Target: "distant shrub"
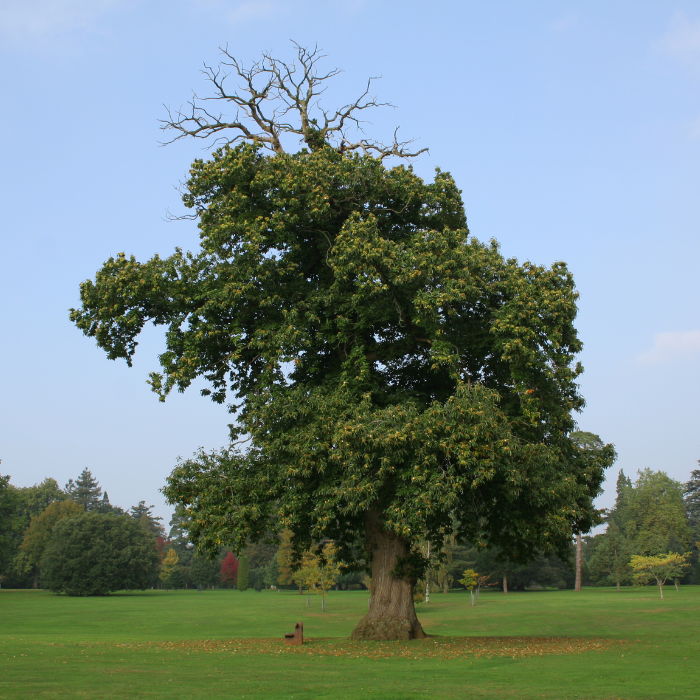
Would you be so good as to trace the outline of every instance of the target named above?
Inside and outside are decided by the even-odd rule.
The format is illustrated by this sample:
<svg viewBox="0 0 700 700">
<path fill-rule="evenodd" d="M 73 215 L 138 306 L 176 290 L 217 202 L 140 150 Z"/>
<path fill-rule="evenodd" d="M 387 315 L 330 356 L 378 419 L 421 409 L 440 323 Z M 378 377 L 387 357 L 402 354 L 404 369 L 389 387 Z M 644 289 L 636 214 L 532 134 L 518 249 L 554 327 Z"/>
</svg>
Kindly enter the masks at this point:
<svg viewBox="0 0 700 700">
<path fill-rule="evenodd" d="M 41 561 L 42 581 L 44 588 L 74 596 L 91 595 L 105 595 L 112 591 L 125 590 L 142 590 L 150 586 L 158 571 L 158 558 L 156 550 L 155 538 L 139 525 L 138 521 L 126 515 L 117 515 L 110 513 L 88 512 L 58 522 Z"/>
</svg>

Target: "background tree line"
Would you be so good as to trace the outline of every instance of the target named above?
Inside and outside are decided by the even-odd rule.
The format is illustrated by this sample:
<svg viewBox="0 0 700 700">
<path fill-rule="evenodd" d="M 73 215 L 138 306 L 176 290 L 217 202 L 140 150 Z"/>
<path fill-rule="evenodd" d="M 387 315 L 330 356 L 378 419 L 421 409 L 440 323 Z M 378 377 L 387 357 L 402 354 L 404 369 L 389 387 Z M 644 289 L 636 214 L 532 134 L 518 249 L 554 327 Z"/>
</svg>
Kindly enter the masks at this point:
<svg viewBox="0 0 700 700">
<path fill-rule="evenodd" d="M 698 583 L 698 540 L 700 536 L 700 470 L 693 470 L 689 480 L 684 484 L 669 477 L 665 472 L 645 469 L 638 472 L 638 478 L 633 482 L 621 469 L 617 481 L 615 506 L 606 513 L 607 528 L 604 533 L 586 539 L 584 550 L 584 560 L 590 582 L 596 585 L 615 585 L 619 588 L 633 582 L 634 572 L 630 564 L 632 557 L 655 557 L 661 555 L 690 553 L 690 564 L 681 580 L 686 583 Z"/>
<path fill-rule="evenodd" d="M 14 487 L 7 476 L 0 476 L 0 574 L 3 587 L 53 587 L 60 591 L 61 579 L 53 582 L 44 569 L 48 566 L 54 578 L 70 539 L 85 540 L 84 551 L 90 551 L 89 542 L 100 534 L 101 550 L 90 554 L 95 561 L 112 561 L 118 570 L 122 550 L 139 543 L 137 560 L 126 567 L 138 575 L 116 577 L 87 592 L 105 592 L 127 588 L 221 588 L 262 590 L 273 587 L 325 594 L 328 589 L 370 589 L 369 575 L 338 563 L 332 541 L 305 552 L 294 552 L 289 531 L 248 546 L 240 557 L 223 546 L 213 559 L 198 555 L 189 539 L 187 517 L 183 507 L 176 508 L 167 531 L 143 500 L 126 511 L 112 503 L 87 468 L 73 482 L 72 478 L 62 490 L 52 477 L 32 487 Z M 620 471 L 615 506 L 605 514 L 606 532 L 583 539 L 583 584 L 624 586 L 633 583 L 632 557 L 692 552 L 691 564 L 681 582 L 697 583 L 699 573 L 697 541 L 700 537 L 700 470 L 694 470 L 686 484 L 675 481 L 663 472 L 644 469 L 634 482 Z M 531 588 L 573 588 L 573 545 L 569 560 L 550 554 L 541 553 L 525 564 L 511 562 L 497 549 L 456 542 L 453 534 L 445 537 L 441 552 L 431 552 L 428 542 L 419 545 L 432 564 L 414 589 L 417 602 L 459 585 L 466 569 L 477 573 L 482 585 L 499 587 L 503 591 Z M 81 579 L 91 578 L 74 562 L 73 571 Z M 104 528 L 110 529 L 112 539 L 104 537 Z"/>
</svg>

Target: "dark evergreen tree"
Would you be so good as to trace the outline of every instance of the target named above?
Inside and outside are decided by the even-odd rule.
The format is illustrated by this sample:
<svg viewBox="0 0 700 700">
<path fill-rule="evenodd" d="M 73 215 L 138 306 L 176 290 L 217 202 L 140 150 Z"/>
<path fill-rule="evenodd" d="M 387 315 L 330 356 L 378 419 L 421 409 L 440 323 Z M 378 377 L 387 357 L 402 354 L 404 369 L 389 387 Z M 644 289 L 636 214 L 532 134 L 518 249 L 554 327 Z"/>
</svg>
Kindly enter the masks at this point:
<svg viewBox="0 0 700 700">
<path fill-rule="evenodd" d="M 18 522 L 17 514 L 20 501 L 17 489 L 10 484 L 10 475 L 4 476 L 0 475 L 0 584 L 9 574 L 10 566 L 21 540 L 21 529 Z"/>
<path fill-rule="evenodd" d="M 175 508 L 173 515 L 169 523 L 170 529 L 168 539 L 173 545 L 181 547 L 189 547 L 190 545 L 187 530 L 189 519 L 184 505 L 178 504 Z"/>
<path fill-rule="evenodd" d="M 70 499 L 83 506 L 86 511 L 99 511 L 101 505 L 103 505 L 102 490 L 98 481 L 94 478 L 89 469 L 85 468 L 76 480 L 70 479 L 64 488 Z"/>
<path fill-rule="evenodd" d="M 684 486 L 684 500 L 688 516 L 689 525 L 693 529 L 694 539 L 700 538 L 700 468 L 692 471 L 690 480 Z"/>
<path fill-rule="evenodd" d="M 616 484 L 616 499 L 614 507 L 608 514 L 607 518 L 608 522 L 615 522 L 620 529 L 625 532 L 627 524 L 628 506 L 631 492 L 633 488 L 632 482 L 630 478 L 626 476 L 621 468 Z"/>
<path fill-rule="evenodd" d="M 220 562 L 217 560 L 211 560 L 205 557 L 193 556 L 189 571 L 190 580 L 194 586 L 211 587 L 219 585 L 220 581 Z"/>
<path fill-rule="evenodd" d="M 101 513 L 113 513 L 119 515 L 125 514 L 123 509 L 110 503 L 109 498 L 107 492 L 104 492 L 103 496 L 95 510 Z"/>
<path fill-rule="evenodd" d="M 182 589 L 187 587 L 187 578 L 186 573 L 190 574 L 187 567 L 176 566 L 163 583 L 164 587 L 167 589 Z"/>
<path fill-rule="evenodd" d="M 248 589 L 249 585 L 249 580 L 250 566 L 248 557 L 245 554 L 240 557 L 237 578 L 237 589 L 240 591 L 244 591 Z"/>
<path fill-rule="evenodd" d="M 159 523 L 164 519 L 162 517 L 153 515 L 152 510 L 155 506 L 154 505 L 146 506 L 145 501 L 141 500 L 136 506 L 132 506 L 129 512 L 129 515 L 140 522 L 148 532 L 149 532 L 155 537 L 159 536 L 163 537 L 165 533 L 164 527 Z"/>
</svg>

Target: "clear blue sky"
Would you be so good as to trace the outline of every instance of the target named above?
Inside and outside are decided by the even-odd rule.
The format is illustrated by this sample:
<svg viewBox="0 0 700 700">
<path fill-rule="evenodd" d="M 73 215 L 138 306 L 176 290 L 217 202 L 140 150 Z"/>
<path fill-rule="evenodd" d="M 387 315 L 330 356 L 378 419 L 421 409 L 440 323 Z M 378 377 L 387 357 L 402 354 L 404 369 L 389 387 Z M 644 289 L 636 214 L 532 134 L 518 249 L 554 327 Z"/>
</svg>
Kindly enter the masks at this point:
<svg viewBox="0 0 700 700">
<path fill-rule="evenodd" d="M 146 333 L 132 369 L 111 361 L 68 322 L 68 309 L 78 304 L 78 284 L 93 275 L 108 256 L 124 250 L 142 259 L 197 245 L 194 222 L 165 222 L 165 210 L 180 211 L 177 187 L 200 145 L 181 142 L 161 149 L 158 120 L 166 115 L 162 104 L 178 106 L 203 85 L 201 63 L 217 63 L 220 44 L 247 62 L 265 50 L 291 58 L 289 39 L 324 48 L 330 65 L 344 69 L 327 103 L 354 97 L 369 76 L 382 76 L 375 93 L 398 108 L 373 115 L 370 133 L 387 137 L 395 125 L 431 150 L 415 162 L 416 171 L 430 179 L 436 166 L 452 172 L 462 189 L 471 233 L 482 240 L 497 238 L 505 255 L 547 264 L 564 259 L 574 273 L 581 296 L 578 326 L 584 343 L 582 391 L 588 402 L 579 426 L 615 444 L 620 455 L 600 504 L 611 505 L 617 470 L 661 469 L 684 482 L 700 457 L 700 314 L 697 271 L 700 258 L 700 3 L 644 0 L 567 2 L 328 0 L 2 0 L 0 7 L 1 152 L 0 355 L 0 470 L 22 487 L 52 475 L 62 484 L 88 466 L 116 504 L 127 508 L 143 498 L 167 518 L 170 513 L 158 491 L 179 456 L 226 443 L 228 414 L 193 391 L 160 404 L 144 382 L 162 345 L 158 333 Z"/>
</svg>

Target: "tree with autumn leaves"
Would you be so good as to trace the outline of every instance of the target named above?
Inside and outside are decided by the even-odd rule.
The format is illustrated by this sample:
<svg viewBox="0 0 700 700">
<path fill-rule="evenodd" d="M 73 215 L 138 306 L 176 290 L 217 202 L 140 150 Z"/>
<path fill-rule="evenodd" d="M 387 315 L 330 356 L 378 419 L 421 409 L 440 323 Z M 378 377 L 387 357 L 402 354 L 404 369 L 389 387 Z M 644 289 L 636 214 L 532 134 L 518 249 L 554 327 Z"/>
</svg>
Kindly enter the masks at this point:
<svg viewBox="0 0 700 700">
<path fill-rule="evenodd" d="M 221 572 L 221 584 L 225 587 L 235 587 L 237 583 L 239 566 L 239 560 L 233 553 L 229 551 L 221 563 L 220 574 Z"/>
<path fill-rule="evenodd" d="M 219 403 L 229 400 L 234 420 L 232 446 L 179 462 L 164 489 L 169 502 L 182 504 L 190 517 L 190 536 L 200 551 L 215 554 L 223 544 L 239 552 L 271 531 L 289 530 L 297 556 L 317 542 L 333 540 L 339 561 L 372 570 L 372 603 L 352 635 L 361 639 L 411 639 L 425 636 L 414 609 L 413 587 L 428 563 L 414 545 L 428 540 L 436 553 L 449 535 L 497 547 L 516 561 L 540 551 L 567 551 L 573 532 L 586 532 L 598 519 L 592 502 L 614 453 L 607 445 L 594 460 L 571 439 L 575 412 L 584 405 L 577 386 L 580 344 L 574 325 L 577 295 L 572 277 L 563 262 L 547 267 L 503 257 L 496 242 L 482 243 L 469 234 L 459 189 L 450 175 L 438 169 L 433 182 L 426 182 L 405 165 L 388 166 L 386 158 L 410 156 L 405 144 L 350 139 L 348 131 L 365 109 L 379 104 L 367 94 L 336 110 L 322 111 L 317 100 L 333 73 L 319 73 L 320 54 L 299 47 L 296 63 L 286 63 L 268 55 L 248 69 L 227 54 L 224 63 L 242 83 L 230 91 L 223 72 L 211 71 L 214 97 L 234 109 L 230 118 L 214 118 L 193 101 L 190 112 L 171 115 L 164 125 L 180 136 L 223 138 L 225 144 L 192 164 L 183 199 L 200 228 L 200 250 L 140 261 L 121 253 L 107 261 L 94 278 L 81 284 L 81 307 L 71 312 L 72 321 L 113 358 L 131 359 L 145 323 L 166 327 L 166 349 L 149 383 L 162 400 L 201 377 L 210 383 L 203 393 Z M 287 152 L 292 138 L 301 139 L 301 150 Z"/>
</svg>

